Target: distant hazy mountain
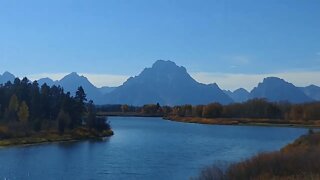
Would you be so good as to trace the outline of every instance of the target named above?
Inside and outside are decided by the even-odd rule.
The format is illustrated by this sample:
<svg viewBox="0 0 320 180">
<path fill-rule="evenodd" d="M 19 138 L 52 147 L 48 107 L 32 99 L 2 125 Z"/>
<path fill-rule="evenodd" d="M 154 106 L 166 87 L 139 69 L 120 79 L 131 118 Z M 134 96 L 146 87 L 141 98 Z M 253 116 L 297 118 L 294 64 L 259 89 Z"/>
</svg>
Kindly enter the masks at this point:
<svg viewBox="0 0 320 180">
<path fill-rule="evenodd" d="M 234 102 L 244 102 L 248 100 L 250 95 L 250 93 L 246 90 L 244 88 L 240 88 L 236 90 L 232 92 L 233 91 L 227 90 L 229 91 L 223 91 L 230 97 L 231 97 Z"/>
<path fill-rule="evenodd" d="M 117 88 L 118 87 L 114 87 L 104 86 L 100 88 L 98 88 L 99 90 L 102 94 L 106 94 L 111 92 Z"/>
<path fill-rule="evenodd" d="M 67 75 L 55 84 L 58 85 L 59 85 L 64 88 L 64 90 L 69 92 L 73 95 L 75 95 L 75 91 L 76 93 L 78 87 L 81 86 L 82 86 L 85 91 L 87 95 L 87 99 L 90 100 L 90 99 L 94 101 L 96 104 L 100 104 L 104 102 L 102 98 L 102 94 L 97 87 L 94 86 L 87 78 L 83 76 L 80 76 L 76 73 L 74 72 Z"/>
<path fill-rule="evenodd" d="M 218 102 L 225 104 L 233 102 L 231 98 L 224 93 L 216 84 L 205 85 L 197 82 L 189 75 L 184 67 L 177 66 L 174 62 L 160 60 L 155 62 L 151 68 L 144 69 L 139 76 L 129 78 L 124 84 L 105 96 L 108 103 L 111 104 L 122 104 L 124 103 L 134 105 L 141 105 L 151 103 L 159 103 L 163 105 L 195 104 L 207 104 L 213 102 Z"/>
<path fill-rule="evenodd" d="M 224 104 L 235 102 L 243 102 L 252 98 L 265 98 L 271 101 L 288 101 L 294 103 L 310 102 L 316 100 L 320 101 L 320 87 L 313 85 L 299 88 L 284 80 L 276 77 L 270 77 L 266 78 L 253 89 L 250 93 L 242 88 L 232 91 L 222 91 L 216 83 L 207 85 L 197 82 L 190 76 L 185 68 L 181 66 L 177 66 L 174 62 L 160 60 L 155 62 L 151 68 L 146 68 L 137 76 L 129 78 L 124 84 L 118 87 L 106 87 L 96 88 L 85 76 L 80 76 L 75 72 L 67 75 L 60 80 L 55 81 L 49 78 L 44 78 L 37 80 L 40 86 L 46 83 L 50 86 L 55 85 L 62 86 L 66 92 L 68 91 L 74 96 L 78 87 L 82 86 L 87 94 L 87 99 L 92 100 L 97 104 L 121 104 L 140 105 L 152 103 L 160 103 L 161 105 L 202 104 L 206 104 L 214 102 L 218 102 Z M 0 77 L 0 84 L 10 81 L 14 81 L 15 76 L 9 72 L 5 72 Z"/>
<path fill-rule="evenodd" d="M 309 97 L 315 100 L 320 101 L 320 87 L 313 85 L 309 85 L 311 86 L 303 87 L 299 88 Z"/>
<path fill-rule="evenodd" d="M 87 78 L 83 76 L 80 76 L 76 73 L 74 72 L 67 75 L 60 80 L 54 81 L 52 79 L 48 78 L 43 78 L 38 80 L 38 84 L 41 86 L 45 83 L 50 86 L 54 85 L 63 87 L 65 91 L 65 92 L 69 92 L 74 96 L 76 91 L 79 86 L 83 87 L 87 95 L 87 99 L 89 100 L 93 100 L 96 104 L 100 104 L 104 103 L 103 97 L 103 93 L 101 93 L 99 89 L 92 84 Z"/>
<path fill-rule="evenodd" d="M 263 80 L 263 82 L 258 84 L 258 86 L 253 89 L 250 93 L 250 98 L 265 98 L 269 100 L 270 101 L 288 101 L 294 103 L 300 103 L 312 101 L 313 100 L 309 97 L 302 91 L 297 87 L 292 84 L 287 82 L 282 79 L 275 77 L 268 77 Z"/>
<path fill-rule="evenodd" d="M 9 81 L 13 82 L 15 78 L 16 77 L 12 74 L 6 71 L 7 72 L 5 72 L 1 75 L 0 73 L 0 84 L 4 84 L 8 82 Z"/>
<path fill-rule="evenodd" d="M 59 83 L 57 82 L 59 81 L 53 81 L 52 79 L 48 78 L 42 78 L 38 80 L 37 81 L 40 87 L 44 84 L 46 83 L 48 86 L 52 86 Z"/>
</svg>

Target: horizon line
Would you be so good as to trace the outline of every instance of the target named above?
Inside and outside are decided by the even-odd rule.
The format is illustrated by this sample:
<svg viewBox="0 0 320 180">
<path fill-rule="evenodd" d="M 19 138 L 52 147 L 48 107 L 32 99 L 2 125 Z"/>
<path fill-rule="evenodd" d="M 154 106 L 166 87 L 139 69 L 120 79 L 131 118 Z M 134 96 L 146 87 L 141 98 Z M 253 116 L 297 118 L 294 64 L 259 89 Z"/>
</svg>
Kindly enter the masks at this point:
<svg viewBox="0 0 320 180">
<path fill-rule="evenodd" d="M 303 87 L 311 85 L 320 86 L 320 79 L 316 77 L 320 77 L 320 71 L 301 71 L 299 72 L 291 72 L 275 73 L 255 74 L 233 73 L 223 73 L 201 72 L 189 72 L 190 76 L 200 83 L 207 84 L 217 83 L 220 88 L 224 90 L 229 90 L 233 91 L 240 88 L 243 88 L 250 92 L 252 89 L 258 85 L 258 83 L 262 82 L 264 78 L 271 77 L 277 77 L 283 79 L 288 82 L 293 84 L 297 87 Z M 79 76 L 83 76 L 87 78 L 92 84 L 98 88 L 105 87 L 105 86 L 112 87 L 117 87 L 121 85 L 129 78 L 134 76 L 114 74 L 92 73 L 76 72 Z M 59 73 L 43 73 L 23 75 L 13 75 L 20 78 L 26 77 L 32 81 L 38 80 L 44 78 L 49 78 L 55 81 L 60 80 L 67 75 L 74 72 L 69 73 L 61 72 Z M 3 72 L 9 72 L 8 70 Z"/>
</svg>

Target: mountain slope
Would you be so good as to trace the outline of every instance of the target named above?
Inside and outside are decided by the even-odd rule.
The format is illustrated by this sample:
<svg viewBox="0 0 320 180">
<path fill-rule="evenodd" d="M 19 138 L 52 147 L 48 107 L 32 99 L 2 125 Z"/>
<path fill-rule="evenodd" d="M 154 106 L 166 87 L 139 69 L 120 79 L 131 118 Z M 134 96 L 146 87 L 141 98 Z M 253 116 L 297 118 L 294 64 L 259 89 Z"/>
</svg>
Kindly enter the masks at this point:
<svg viewBox="0 0 320 180">
<path fill-rule="evenodd" d="M 48 86 L 52 86 L 59 83 L 57 82 L 59 81 L 53 81 L 52 79 L 48 78 L 42 78 L 38 80 L 37 81 L 39 85 L 40 86 L 41 86 L 46 83 Z"/>
<path fill-rule="evenodd" d="M 104 103 L 103 98 L 103 93 L 101 93 L 99 89 L 92 84 L 86 77 L 78 75 L 78 74 L 74 72 L 67 75 L 60 80 L 54 81 L 52 79 L 48 78 L 43 78 L 38 80 L 39 87 L 45 83 L 49 86 L 54 86 L 52 85 L 60 86 L 64 88 L 65 92 L 70 92 L 73 97 L 79 86 L 82 86 L 85 91 L 87 95 L 87 99 L 89 100 L 93 100 L 96 104 L 102 104 Z"/>
<path fill-rule="evenodd" d="M 9 81 L 13 82 L 15 78 L 16 77 L 12 74 L 6 71 L 7 72 L 5 72 L 1 75 L 0 76 L 0 84 L 4 84 L 8 82 Z"/>
<path fill-rule="evenodd" d="M 249 99 L 250 93 L 246 90 L 244 88 L 240 88 L 236 90 L 232 92 L 233 91 L 227 90 L 229 91 L 223 91 L 232 98 L 234 102 L 241 102 L 239 103 L 247 101 Z"/>
<path fill-rule="evenodd" d="M 99 89 L 99 90 L 102 94 L 106 94 L 111 92 L 117 88 L 115 87 L 104 86 L 97 89 Z"/>
<path fill-rule="evenodd" d="M 104 102 L 102 98 L 102 94 L 97 87 L 94 86 L 87 78 L 83 76 L 79 76 L 77 73 L 73 72 L 74 73 L 71 73 L 62 78 L 60 81 L 56 82 L 56 85 L 59 85 L 64 88 L 65 91 L 67 92 L 67 91 L 71 93 L 71 95 L 75 95 L 75 91 L 76 92 L 78 87 L 81 86 L 82 86 L 85 91 L 87 95 L 87 99 L 89 100 L 93 100 L 96 104 L 100 104 Z"/>
<path fill-rule="evenodd" d="M 197 82 L 189 75 L 184 67 L 177 66 L 174 62 L 160 60 L 155 62 L 151 68 L 144 69 L 138 76 L 129 78 L 123 85 L 106 95 L 106 101 L 110 104 L 123 104 L 140 105 L 152 103 L 159 103 L 163 105 L 197 104 L 207 104 L 213 102 L 219 102 L 223 104 L 231 103 L 232 99 L 225 94 L 216 84 L 205 85 Z"/>
<path fill-rule="evenodd" d="M 320 101 L 320 87 L 313 85 L 309 85 L 311 86 L 303 87 L 299 88 L 309 97 L 315 100 Z"/>
<path fill-rule="evenodd" d="M 310 98 L 303 92 L 297 87 L 292 84 L 287 82 L 282 79 L 275 77 L 268 77 L 263 80 L 263 82 L 258 84 L 258 86 L 253 89 L 250 93 L 250 98 L 265 98 L 269 100 L 270 101 L 288 101 L 294 103 L 300 103 L 309 102 L 313 100 Z"/>
</svg>

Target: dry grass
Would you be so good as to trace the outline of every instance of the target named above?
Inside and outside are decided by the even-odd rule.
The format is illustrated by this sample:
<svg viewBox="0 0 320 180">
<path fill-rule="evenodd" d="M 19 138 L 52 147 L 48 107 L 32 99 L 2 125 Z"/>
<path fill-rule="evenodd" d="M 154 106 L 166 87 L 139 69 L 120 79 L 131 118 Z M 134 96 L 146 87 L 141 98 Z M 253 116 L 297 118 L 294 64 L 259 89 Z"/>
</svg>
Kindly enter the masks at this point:
<svg viewBox="0 0 320 180">
<path fill-rule="evenodd" d="M 191 117 L 185 117 L 172 116 L 168 117 L 165 117 L 165 119 L 174 121 L 190 123 L 208 124 L 225 125 L 238 125 L 239 123 L 239 121 L 234 119 L 227 119 L 229 120 L 223 119 L 215 119 L 209 118 Z"/>
<path fill-rule="evenodd" d="M 311 121 L 291 120 L 271 119 L 260 119 L 240 118 L 212 118 L 192 117 L 186 117 L 172 116 L 168 116 L 170 117 L 165 117 L 164 119 L 181 122 L 190 123 L 208 124 L 219 125 L 245 125 L 266 126 L 279 126 L 298 127 L 320 127 L 320 121 Z"/>
<path fill-rule="evenodd" d="M 66 132 L 63 134 L 58 133 L 60 132 L 54 131 L 49 131 L 36 133 L 29 135 L 31 136 L 23 137 L 19 137 L 0 139 L 0 147 L 3 146 L 23 145 L 30 144 L 35 144 L 51 142 L 61 142 L 78 140 L 89 139 L 98 139 L 109 136 L 113 135 L 113 131 L 111 130 L 105 130 L 101 132 L 92 129 L 81 127 L 75 129 L 71 131 Z"/>
<path fill-rule="evenodd" d="M 262 153 L 244 161 L 232 164 L 228 167 L 226 171 L 222 171 L 219 167 L 214 166 L 206 168 L 202 171 L 197 179 L 202 180 L 249 180 L 253 179 L 262 180 L 270 180 L 303 179 L 320 179 L 320 133 L 316 133 L 303 136 L 295 141 L 294 143 L 290 144 L 279 151 L 268 153 Z"/>
</svg>

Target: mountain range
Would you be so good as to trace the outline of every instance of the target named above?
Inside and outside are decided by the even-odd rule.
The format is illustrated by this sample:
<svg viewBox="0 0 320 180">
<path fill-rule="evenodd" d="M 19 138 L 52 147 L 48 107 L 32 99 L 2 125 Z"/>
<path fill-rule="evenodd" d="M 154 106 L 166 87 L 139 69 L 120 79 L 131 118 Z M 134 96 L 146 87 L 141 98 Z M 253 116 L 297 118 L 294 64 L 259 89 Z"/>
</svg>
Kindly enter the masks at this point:
<svg viewBox="0 0 320 180">
<path fill-rule="evenodd" d="M 233 91 L 228 90 L 224 90 L 225 95 L 226 94 L 233 99 L 234 102 L 244 102 L 248 100 L 250 95 L 250 91 L 249 93 L 246 89 L 242 88 L 240 88 L 236 90 L 232 92 Z"/>
<path fill-rule="evenodd" d="M 217 84 L 210 84 L 208 85 L 197 82 L 188 74 L 186 68 L 177 66 L 174 62 L 160 60 L 155 62 L 151 68 L 145 68 L 138 76 L 129 78 L 124 84 L 120 86 L 110 93 L 105 95 L 105 99 L 108 99 L 109 103 L 114 104 L 123 104 L 121 103 L 139 105 L 159 102 L 161 104 L 171 105 L 188 104 L 207 104 L 211 102 L 219 102 L 223 104 L 227 104 L 234 101 L 220 89 Z"/>
<path fill-rule="evenodd" d="M 320 87 L 314 85 L 310 85 L 306 87 L 300 87 L 301 90 L 308 96 L 315 100 L 320 101 Z"/>
<path fill-rule="evenodd" d="M 6 71 L 7 72 L 5 72 L 1 75 L 0 73 L 0 84 L 4 84 L 9 81 L 13 82 L 15 78 L 16 77 L 12 74 Z"/>
<path fill-rule="evenodd" d="M 250 92 L 249 99 L 256 98 L 265 98 L 269 100 L 270 101 L 289 101 L 293 103 L 298 103 L 311 102 L 312 98 L 307 96 L 305 93 L 291 83 L 285 81 L 285 80 L 275 77 L 269 77 L 264 79 L 262 83 L 259 83 L 257 87 L 256 87 Z"/>
<path fill-rule="evenodd" d="M 119 87 L 110 87 L 106 86 L 99 88 L 95 87 L 86 77 L 81 76 L 74 72 L 67 75 L 60 80 L 55 81 L 49 78 L 44 78 L 37 80 L 40 86 L 45 83 L 50 86 L 55 85 L 63 87 L 65 91 L 69 91 L 73 96 L 79 86 L 82 86 L 87 94 L 87 98 L 92 100 L 97 104 L 120 104 L 141 105 L 153 103 L 159 103 L 162 105 L 173 105 L 190 104 L 194 105 L 201 104 L 207 104 L 213 102 L 218 102 L 222 104 L 227 104 L 235 102 L 243 102 L 253 98 L 265 98 L 270 101 L 286 101 L 294 103 L 301 103 L 315 101 L 320 101 L 320 87 L 313 85 L 305 87 L 297 87 L 292 84 L 282 79 L 275 77 L 267 77 L 250 92 L 242 88 L 233 91 L 225 90 L 221 90 L 217 84 L 203 84 L 198 82 L 192 78 L 184 67 L 176 65 L 173 61 L 158 60 L 150 68 L 146 68 L 138 75 L 130 78 Z M 5 72 L 0 77 L 0 85 L 9 81 L 13 82 L 15 76 L 9 72 Z"/>
</svg>

